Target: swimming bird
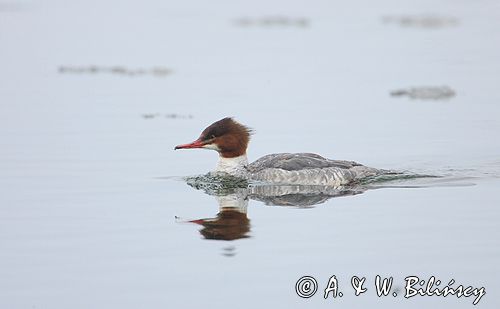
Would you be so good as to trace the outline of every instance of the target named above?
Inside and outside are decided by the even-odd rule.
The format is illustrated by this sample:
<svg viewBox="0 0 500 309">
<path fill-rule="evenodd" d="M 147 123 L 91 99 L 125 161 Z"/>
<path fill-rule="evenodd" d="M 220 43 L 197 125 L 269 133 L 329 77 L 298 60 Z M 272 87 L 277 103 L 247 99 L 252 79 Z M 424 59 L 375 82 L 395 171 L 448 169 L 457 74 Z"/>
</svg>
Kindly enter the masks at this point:
<svg viewBox="0 0 500 309">
<path fill-rule="evenodd" d="M 229 175 L 242 178 L 270 183 L 281 184 L 311 185 L 342 186 L 356 183 L 365 178 L 385 174 L 386 170 L 368 167 L 353 161 L 327 159 L 317 154 L 311 153 L 280 153 L 267 155 L 249 164 L 246 153 L 252 130 L 227 116 L 205 128 L 198 139 L 190 143 L 177 146 L 173 149 L 189 149 L 198 148 L 216 150 L 219 155 L 219 160 L 213 173 L 219 175 Z"/>
</svg>

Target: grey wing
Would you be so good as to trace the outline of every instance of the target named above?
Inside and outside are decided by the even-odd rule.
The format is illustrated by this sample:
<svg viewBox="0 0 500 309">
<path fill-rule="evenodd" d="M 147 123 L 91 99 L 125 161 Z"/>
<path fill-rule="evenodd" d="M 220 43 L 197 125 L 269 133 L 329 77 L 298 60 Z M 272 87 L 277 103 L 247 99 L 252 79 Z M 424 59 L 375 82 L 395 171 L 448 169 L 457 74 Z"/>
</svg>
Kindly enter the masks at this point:
<svg viewBox="0 0 500 309">
<path fill-rule="evenodd" d="M 362 165 L 353 161 L 333 160 L 328 159 L 316 154 L 310 153 L 280 153 L 278 154 L 273 154 L 267 155 L 259 159 L 247 166 L 248 171 L 254 173 L 261 171 L 268 168 L 279 168 L 288 171 L 292 171 L 308 169 L 325 168 L 334 167 L 346 169 L 349 169 L 356 166 L 360 166 Z"/>
</svg>

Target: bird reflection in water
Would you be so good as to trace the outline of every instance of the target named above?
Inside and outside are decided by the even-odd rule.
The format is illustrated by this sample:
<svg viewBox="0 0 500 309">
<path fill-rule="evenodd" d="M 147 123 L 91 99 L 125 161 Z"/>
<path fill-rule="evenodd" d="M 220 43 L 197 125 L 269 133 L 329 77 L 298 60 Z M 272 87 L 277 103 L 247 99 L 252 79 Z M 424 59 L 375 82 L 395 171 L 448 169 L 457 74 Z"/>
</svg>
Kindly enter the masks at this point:
<svg viewBox="0 0 500 309">
<path fill-rule="evenodd" d="M 219 213 L 213 218 L 208 218 L 192 220 L 188 221 L 203 226 L 199 233 L 206 239 L 221 240 L 225 240 L 227 241 L 251 237 L 247 234 L 250 232 L 250 221 L 247 216 L 247 211 L 248 199 L 236 193 L 223 196 L 215 196 L 219 204 Z"/>
<path fill-rule="evenodd" d="M 251 229 L 250 221 L 247 216 L 248 201 L 252 199 L 263 203 L 269 206 L 283 206 L 299 208 L 310 208 L 334 198 L 361 194 L 368 190 L 387 188 L 421 188 L 441 186 L 456 186 L 471 185 L 452 182 L 439 176 L 404 173 L 392 173 L 394 174 L 369 179 L 357 184 L 346 186 L 286 185 L 258 183 L 251 183 L 244 179 L 228 176 L 220 176 L 213 174 L 184 178 L 188 185 L 207 194 L 215 197 L 219 205 L 219 211 L 215 217 L 187 221 L 203 226 L 200 232 L 205 239 L 221 240 L 230 241 L 250 237 Z M 235 247 L 226 247 L 223 256 L 235 256 Z"/>
<path fill-rule="evenodd" d="M 331 198 L 359 194 L 365 191 L 361 188 L 336 188 L 328 186 L 279 185 L 270 185 L 264 184 L 254 185 L 250 185 L 243 183 L 239 183 L 235 186 L 230 186 L 216 182 L 201 181 L 200 178 L 187 179 L 187 184 L 193 187 L 215 197 L 219 205 L 219 211 L 214 218 L 206 218 L 187 221 L 203 226 L 199 233 L 206 239 L 231 241 L 238 239 L 249 238 L 251 229 L 250 221 L 247 216 L 247 212 L 248 202 L 250 199 L 262 202 L 267 205 L 272 206 L 284 206 L 304 208 L 310 208 L 316 205 L 324 202 Z M 235 256 L 234 247 L 224 248 L 224 256 Z"/>
</svg>

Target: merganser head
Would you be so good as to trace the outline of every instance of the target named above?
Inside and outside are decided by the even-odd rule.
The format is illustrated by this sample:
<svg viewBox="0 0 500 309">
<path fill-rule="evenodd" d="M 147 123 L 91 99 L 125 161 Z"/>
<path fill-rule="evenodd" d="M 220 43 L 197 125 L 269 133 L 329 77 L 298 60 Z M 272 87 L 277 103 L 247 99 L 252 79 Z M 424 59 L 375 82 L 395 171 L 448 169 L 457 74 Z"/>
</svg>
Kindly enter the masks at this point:
<svg viewBox="0 0 500 309">
<path fill-rule="evenodd" d="M 198 139 L 191 143 L 176 146 L 174 149 L 181 149 L 200 148 L 216 150 L 221 157 L 228 158 L 238 157 L 246 154 L 246 150 L 250 139 L 251 129 L 237 122 L 231 118 L 227 117 L 212 124 L 205 129 L 203 131 Z"/>
</svg>

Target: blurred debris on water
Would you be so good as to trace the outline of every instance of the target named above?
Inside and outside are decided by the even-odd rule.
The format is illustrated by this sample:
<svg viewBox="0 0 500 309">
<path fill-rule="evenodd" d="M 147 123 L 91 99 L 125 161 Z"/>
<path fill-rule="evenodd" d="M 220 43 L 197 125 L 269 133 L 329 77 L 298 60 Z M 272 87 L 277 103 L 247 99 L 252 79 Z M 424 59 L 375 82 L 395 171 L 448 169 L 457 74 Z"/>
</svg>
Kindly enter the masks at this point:
<svg viewBox="0 0 500 309">
<path fill-rule="evenodd" d="M 292 27 L 307 28 L 310 24 L 310 19 L 302 17 L 293 18 L 295 17 L 277 16 L 267 16 L 265 17 L 257 18 L 245 17 L 235 20 L 235 25 L 242 27 Z"/>
<path fill-rule="evenodd" d="M 449 17 L 434 15 L 402 15 L 400 16 L 384 16 L 382 19 L 384 23 L 391 24 L 396 24 L 402 27 L 412 27 L 434 29 L 442 28 L 447 27 L 457 26 L 459 23 L 458 19 L 453 17 Z"/>
<path fill-rule="evenodd" d="M 98 74 L 103 73 L 120 75 L 125 76 L 132 76 L 151 75 L 157 77 L 163 77 L 172 74 L 173 72 L 172 70 L 164 67 L 157 66 L 149 68 L 128 68 L 124 66 L 106 66 L 90 65 L 88 66 L 60 66 L 58 70 L 60 74 Z"/>
<path fill-rule="evenodd" d="M 423 86 L 421 87 L 413 87 L 405 89 L 400 89 L 391 91 L 390 96 L 397 97 L 406 96 L 412 99 L 429 100 L 442 100 L 449 99 L 455 96 L 456 92 L 448 86 Z"/>
<path fill-rule="evenodd" d="M 141 116 L 145 119 L 151 119 L 158 118 L 162 117 L 170 119 L 191 119 L 194 117 L 190 114 L 185 114 L 187 115 L 172 113 L 163 114 L 159 113 L 146 113 Z"/>
</svg>

